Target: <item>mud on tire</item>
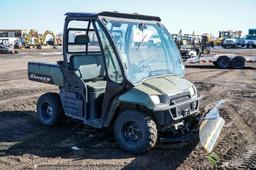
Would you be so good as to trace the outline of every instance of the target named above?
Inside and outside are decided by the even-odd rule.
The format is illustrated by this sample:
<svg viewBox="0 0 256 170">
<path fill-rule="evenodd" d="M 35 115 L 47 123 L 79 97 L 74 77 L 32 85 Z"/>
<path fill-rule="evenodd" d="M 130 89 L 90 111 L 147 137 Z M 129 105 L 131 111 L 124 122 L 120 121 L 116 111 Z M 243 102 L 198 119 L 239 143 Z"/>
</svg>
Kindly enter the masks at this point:
<svg viewBox="0 0 256 170">
<path fill-rule="evenodd" d="M 55 126 L 63 122 L 65 119 L 64 111 L 63 110 L 59 96 L 57 93 L 45 93 L 38 99 L 37 106 L 37 112 L 39 117 L 39 121 L 44 125 L 49 127 L 51 126 Z"/>
<path fill-rule="evenodd" d="M 120 147 L 126 151 L 131 152 L 137 154 L 141 154 L 147 151 L 153 147 L 155 146 L 157 139 L 157 129 L 156 124 L 150 116 L 142 112 L 140 112 L 133 110 L 127 110 L 120 113 L 115 121 L 114 126 L 114 132 L 116 140 Z"/>
</svg>

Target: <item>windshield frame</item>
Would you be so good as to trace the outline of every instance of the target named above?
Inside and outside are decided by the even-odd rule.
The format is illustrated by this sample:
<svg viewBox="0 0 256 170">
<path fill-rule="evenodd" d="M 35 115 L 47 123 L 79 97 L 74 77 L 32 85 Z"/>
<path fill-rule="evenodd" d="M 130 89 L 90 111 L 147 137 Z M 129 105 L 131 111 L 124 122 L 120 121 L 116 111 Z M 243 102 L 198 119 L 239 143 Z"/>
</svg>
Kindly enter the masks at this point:
<svg viewBox="0 0 256 170">
<path fill-rule="evenodd" d="M 133 19 L 125 18 L 121 18 L 105 16 L 99 16 L 99 19 L 101 26 L 105 28 L 105 30 L 110 36 L 113 43 L 112 44 L 114 47 L 116 51 L 117 57 L 120 62 L 119 63 L 125 79 L 135 86 L 142 84 L 145 80 L 161 77 L 172 76 L 184 77 L 185 73 L 185 69 L 183 64 L 179 50 L 175 43 L 174 43 L 171 35 L 168 31 L 164 25 L 157 21 L 145 20 Z M 108 28 L 107 29 L 106 23 L 110 21 L 111 22 L 124 22 L 136 24 L 135 23 L 141 24 L 157 25 L 160 27 L 161 27 L 162 34 L 160 39 L 165 47 L 165 48 L 169 48 L 167 47 L 167 42 L 165 41 L 173 41 L 168 43 L 173 43 L 171 44 L 175 46 L 173 48 L 178 51 L 179 56 L 177 56 L 179 61 L 180 61 L 181 68 L 183 72 L 182 75 L 178 75 L 174 73 L 168 73 L 161 75 L 159 75 L 144 77 L 138 82 L 134 82 L 129 79 L 126 71 L 124 71 L 125 69 L 124 63 L 122 60 L 121 53 L 119 49 L 116 45 L 116 43 L 113 38 L 112 34 Z M 165 33 L 168 38 L 168 40 L 163 37 Z M 168 52 L 166 53 L 171 53 L 169 52 Z"/>
</svg>

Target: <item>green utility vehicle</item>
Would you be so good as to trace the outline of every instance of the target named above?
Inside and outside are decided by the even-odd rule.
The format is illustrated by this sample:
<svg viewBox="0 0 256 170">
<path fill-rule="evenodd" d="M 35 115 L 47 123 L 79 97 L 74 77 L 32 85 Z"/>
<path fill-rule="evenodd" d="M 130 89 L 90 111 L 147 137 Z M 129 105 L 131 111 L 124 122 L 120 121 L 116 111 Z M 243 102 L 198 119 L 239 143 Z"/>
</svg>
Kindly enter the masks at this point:
<svg viewBox="0 0 256 170">
<path fill-rule="evenodd" d="M 190 82 L 184 79 L 185 70 L 181 60 L 180 52 L 166 28 L 161 23 L 160 17 L 110 12 L 95 13 L 67 13 L 64 26 L 63 49 L 63 61 L 59 61 L 55 64 L 28 62 L 28 76 L 30 80 L 51 84 L 59 86 L 59 93 L 46 93 L 39 98 L 37 105 L 37 112 L 41 123 L 47 126 L 54 126 L 65 121 L 66 116 L 81 120 L 86 125 L 96 128 L 112 127 L 117 142 L 124 150 L 135 153 L 143 153 L 153 147 L 159 138 L 180 138 L 194 134 L 198 134 L 199 126 L 205 119 L 198 111 L 200 98 L 194 85 Z M 208 128 L 204 137 L 214 144 L 220 132 L 213 124 L 214 136 Z M 218 122 L 223 119 L 218 116 Z"/>
</svg>

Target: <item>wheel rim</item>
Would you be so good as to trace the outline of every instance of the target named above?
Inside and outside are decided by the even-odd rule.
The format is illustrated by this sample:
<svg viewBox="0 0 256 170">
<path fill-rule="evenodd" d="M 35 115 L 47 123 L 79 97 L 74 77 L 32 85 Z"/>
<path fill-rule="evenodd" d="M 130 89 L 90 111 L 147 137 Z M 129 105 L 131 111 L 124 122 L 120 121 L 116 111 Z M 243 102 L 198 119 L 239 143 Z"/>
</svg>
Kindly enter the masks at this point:
<svg viewBox="0 0 256 170">
<path fill-rule="evenodd" d="M 52 118 L 53 113 L 53 109 L 50 105 L 49 103 L 44 103 L 42 106 L 42 115 L 45 120 L 48 120 Z"/>
<path fill-rule="evenodd" d="M 136 123 L 134 122 L 129 122 L 125 124 L 123 128 L 123 132 L 125 140 L 128 142 L 138 142 L 142 137 L 142 133 L 140 129 Z"/>
<path fill-rule="evenodd" d="M 243 62 L 239 60 L 235 62 L 235 67 L 237 68 L 241 68 L 243 64 Z"/>
<path fill-rule="evenodd" d="M 225 59 L 222 59 L 224 60 L 220 60 L 222 61 L 220 62 L 222 66 L 227 67 L 229 63 L 229 61 Z"/>
</svg>

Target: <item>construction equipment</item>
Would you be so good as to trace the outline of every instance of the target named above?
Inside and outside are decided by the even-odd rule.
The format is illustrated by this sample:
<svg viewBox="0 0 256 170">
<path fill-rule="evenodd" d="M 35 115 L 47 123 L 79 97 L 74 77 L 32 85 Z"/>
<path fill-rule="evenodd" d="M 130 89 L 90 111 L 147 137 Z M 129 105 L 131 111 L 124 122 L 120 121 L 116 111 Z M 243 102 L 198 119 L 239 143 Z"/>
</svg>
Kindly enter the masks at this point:
<svg viewBox="0 0 256 170">
<path fill-rule="evenodd" d="M 25 45 L 24 41 L 24 38 L 17 38 L 15 42 L 14 43 L 14 49 L 21 49 L 24 45 L 25 47 L 24 43 Z"/>
<path fill-rule="evenodd" d="M 185 35 L 178 33 L 180 34 L 173 34 L 172 36 L 178 47 L 182 56 L 182 59 L 185 60 L 189 58 L 193 58 L 194 57 L 199 56 L 202 54 L 209 54 L 211 45 L 209 41 L 207 36 L 205 35 L 183 34 Z"/>
<path fill-rule="evenodd" d="M 54 47 L 55 48 L 57 48 L 58 44 L 57 43 L 56 34 L 55 36 L 54 32 L 47 30 L 46 30 L 42 36 L 41 34 L 40 41 L 42 45 L 50 45 Z M 46 39 L 48 35 L 51 35 L 52 37 L 52 39 L 47 41 L 47 39 Z"/>
<path fill-rule="evenodd" d="M 215 46 L 214 41 L 214 39 L 212 35 L 208 33 L 204 33 L 201 35 L 207 37 L 207 43 L 211 46 L 209 47 L 214 47 Z"/>
<path fill-rule="evenodd" d="M 36 47 L 37 49 L 41 49 L 41 45 L 40 40 L 38 33 L 39 32 L 35 29 L 31 29 L 28 34 L 23 34 L 25 42 L 24 40 L 24 42 L 25 48 L 29 48 L 33 47 L 34 48 Z"/>
<path fill-rule="evenodd" d="M 224 40 L 228 38 L 239 39 L 241 38 L 242 32 L 243 31 L 237 31 L 230 30 L 226 31 L 219 31 L 219 35 L 217 39 L 214 40 L 214 44 L 215 46 L 219 46 L 223 44 Z"/>
<path fill-rule="evenodd" d="M 62 44 L 63 38 L 61 37 L 63 37 L 62 34 L 57 34 L 56 37 L 57 44 L 58 46 L 62 46 Z"/>
<path fill-rule="evenodd" d="M 54 126 L 64 122 L 66 117 L 71 117 L 80 120 L 87 125 L 96 128 L 104 128 L 112 126 L 116 141 L 122 149 L 134 153 L 141 154 L 155 146 L 157 140 L 161 135 L 165 138 L 172 137 L 184 138 L 188 136 L 201 134 L 199 127 L 208 114 L 199 114 L 199 103 L 200 97 L 194 85 L 183 77 L 185 72 L 179 51 L 167 29 L 162 25 L 160 17 L 112 12 L 102 12 L 100 13 L 67 13 L 64 26 L 63 40 L 63 61 L 59 61 L 55 64 L 28 62 L 28 76 L 30 80 L 56 85 L 60 89 L 59 93 L 47 93 L 42 95 L 37 102 L 37 111 L 41 124 L 48 126 Z M 208 122 L 204 122 L 203 134 L 207 131 L 214 136 L 218 136 L 222 123 L 217 123 L 217 129 L 206 129 Z M 210 151 L 217 139 L 211 137 Z M 207 135 L 202 141 L 208 140 Z"/>
</svg>

